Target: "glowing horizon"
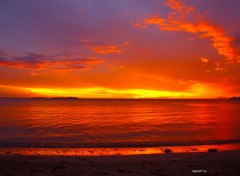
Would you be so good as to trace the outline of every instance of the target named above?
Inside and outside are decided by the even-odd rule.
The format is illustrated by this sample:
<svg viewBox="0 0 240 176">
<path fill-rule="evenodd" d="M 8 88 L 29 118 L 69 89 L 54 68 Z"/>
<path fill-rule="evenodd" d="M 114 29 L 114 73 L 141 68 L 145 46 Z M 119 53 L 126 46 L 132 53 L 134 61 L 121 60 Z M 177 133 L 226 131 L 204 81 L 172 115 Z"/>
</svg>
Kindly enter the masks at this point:
<svg viewBox="0 0 240 176">
<path fill-rule="evenodd" d="M 113 89 L 101 87 L 83 88 L 22 88 L 16 87 L 4 86 L 5 89 L 12 90 L 13 93 L 15 89 L 16 90 L 20 90 L 30 95 L 29 97 L 44 97 L 48 98 L 53 97 L 66 97 L 89 98 L 128 98 L 132 99 L 157 98 L 169 98 L 179 99 L 202 98 L 218 98 L 217 96 L 221 90 L 216 91 L 211 93 L 211 97 L 207 95 L 211 92 L 208 92 L 213 90 L 213 88 L 206 85 L 200 84 L 195 84 L 189 89 L 184 92 L 170 91 L 164 90 L 142 89 Z M 18 95 L 13 96 L 5 96 L 10 98 L 19 97 Z M 27 98 L 24 96 L 19 96 L 23 98 Z M 4 87 L 0 86 L 0 89 Z"/>
</svg>

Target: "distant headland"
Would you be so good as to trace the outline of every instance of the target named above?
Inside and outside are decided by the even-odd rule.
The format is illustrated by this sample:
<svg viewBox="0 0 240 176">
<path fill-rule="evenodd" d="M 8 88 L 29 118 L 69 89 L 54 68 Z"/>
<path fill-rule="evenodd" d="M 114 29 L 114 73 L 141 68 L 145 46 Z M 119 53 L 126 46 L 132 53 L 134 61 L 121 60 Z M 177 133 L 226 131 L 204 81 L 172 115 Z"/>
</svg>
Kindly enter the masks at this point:
<svg viewBox="0 0 240 176">
<path fill-rule="evenodd" d="M 240 97 L 238 97 L 233 96 L 233 97 L 229 99 L 233 100 L 240 100 Z"/>
</svg>

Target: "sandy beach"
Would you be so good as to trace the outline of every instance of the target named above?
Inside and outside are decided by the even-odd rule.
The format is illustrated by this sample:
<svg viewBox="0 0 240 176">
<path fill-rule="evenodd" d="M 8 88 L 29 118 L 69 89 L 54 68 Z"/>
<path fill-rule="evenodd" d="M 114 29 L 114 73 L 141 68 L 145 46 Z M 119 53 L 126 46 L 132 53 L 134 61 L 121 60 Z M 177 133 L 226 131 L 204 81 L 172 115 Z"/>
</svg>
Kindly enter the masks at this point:
<svg viewBox="0 0 240 176">
<path fill-rule="evenodd" d="M 113 176 L 117 175 L 142 176 L 154 175 L 159 176 L 188 176 L 192 175 L 225 176 L 237 176 L 240 172 L 240 151 L 223 151 L 221 152 L 215 152 L 211 153 L 207 152 L 191 153 L 172 153 L 148 155 L 108 156 L 36 156 L 14 155 L 0 155 L 0 175 L 3 176 L 75 176 L 84 175 L 89 176 L 96 175 L 108 175 Z"/>
</svg>

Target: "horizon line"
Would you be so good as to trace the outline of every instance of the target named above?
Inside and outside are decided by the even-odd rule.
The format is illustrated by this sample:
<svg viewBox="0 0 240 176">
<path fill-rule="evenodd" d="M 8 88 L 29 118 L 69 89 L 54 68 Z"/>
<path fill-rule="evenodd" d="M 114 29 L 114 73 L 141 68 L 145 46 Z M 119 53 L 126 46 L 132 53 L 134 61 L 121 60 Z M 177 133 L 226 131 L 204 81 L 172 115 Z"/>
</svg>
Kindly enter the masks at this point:
<svg viewBox="0 0 240 176">
<path fill-rule="evenodd" d="M 122 97 L 110 98 L 105 97 L 99 98 L 95 97 L 97 98 L 92 97 L 92 98 L 77 97 L 67 96 L 65 97 L 62 96 L 58 97 L 0 97 L 0 99 L 57 99 L 80 100 L 219 100 L 230 99 L 236 96 L 228 97 L 223 97 L 207 98 L 208 97 L 202 98 L 197 97 L 189 98 L 179 98 L 163 97 L 145 98 L 126 98 Z"/>
</svg>

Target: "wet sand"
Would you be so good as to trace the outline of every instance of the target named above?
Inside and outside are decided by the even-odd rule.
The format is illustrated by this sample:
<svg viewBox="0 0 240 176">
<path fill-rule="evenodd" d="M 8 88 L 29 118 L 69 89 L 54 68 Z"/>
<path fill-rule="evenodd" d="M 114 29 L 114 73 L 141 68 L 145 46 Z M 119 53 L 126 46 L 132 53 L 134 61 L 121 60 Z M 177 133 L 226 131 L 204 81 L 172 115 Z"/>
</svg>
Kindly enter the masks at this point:
<svg viewBox="0 0 240 176">
<path fill-rule="evenodd" d="M 117 175 L 140 176 L 147 176 L 151 175 L 162 176 L 190 176 L 194 175 L 198 176 L 202 175 L 215 176 L 236 176 L 240 174 L 240 151 L 220 151 L 222 152 L 177 153 L 156 154 L 150 155 L 129 155 L 123 156 L 119 155 L 111 156 L 43 156 L 9 155 L 0 155 L 0 175 L 3 176 L 83 176 L 90 176 L 94 175 L 98 176 L 105 175 L 113 176 Z"/>
</svg>

